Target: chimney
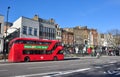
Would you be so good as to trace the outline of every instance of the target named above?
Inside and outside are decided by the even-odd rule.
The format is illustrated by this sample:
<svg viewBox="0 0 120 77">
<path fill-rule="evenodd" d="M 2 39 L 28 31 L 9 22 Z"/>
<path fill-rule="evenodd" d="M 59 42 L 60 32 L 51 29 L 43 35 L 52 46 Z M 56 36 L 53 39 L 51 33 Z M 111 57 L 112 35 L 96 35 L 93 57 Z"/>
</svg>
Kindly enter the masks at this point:
<svg viewBox="0 0 120 77">
<path fill-rule="evenodd" d="M 34 15 L 33 21 L 34 20 L 39 21 L 39 16 L 38 15 Z"/>
<path fill-rule="evenodd" d="M 51 18 L 50 21 L 50 23 L 54 24 L 55 22 L 53 18 Z"/>
</svg>

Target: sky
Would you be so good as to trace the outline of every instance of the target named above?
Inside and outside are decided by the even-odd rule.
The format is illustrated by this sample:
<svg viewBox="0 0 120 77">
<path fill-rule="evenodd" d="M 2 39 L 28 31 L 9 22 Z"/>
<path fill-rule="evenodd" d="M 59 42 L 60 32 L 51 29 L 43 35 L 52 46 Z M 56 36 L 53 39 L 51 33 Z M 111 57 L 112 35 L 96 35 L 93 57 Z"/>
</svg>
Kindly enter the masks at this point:
<svg viewBox="0 0 120 77">
<path fill-rule="evenodd" d="M 9 22 L 13 22 L 16 21 L 19 17 L 24 16 L 24 17 L 33 18 L 35 14 L 39 15 L 40 18 L 47 19 L 53 18 L 57 24 L 59 24 L 61 28 L 72 28 L 76 26 L 86 26 L 91 29 L 91 28 L 96 29 L 97 29 L 97 31 L 101 33 L 105 33 L 110 30 L 117 29 L 119 29 L 120 31 L 120 0 L 0 0 L 0 14 L 4 15 L 5 17 L 4 21 L 5 20 L 6 22 L 7 14 L 7 9 L 9 5 L 10 7 L 9 11 L 8 20 Z"/>
</svg>

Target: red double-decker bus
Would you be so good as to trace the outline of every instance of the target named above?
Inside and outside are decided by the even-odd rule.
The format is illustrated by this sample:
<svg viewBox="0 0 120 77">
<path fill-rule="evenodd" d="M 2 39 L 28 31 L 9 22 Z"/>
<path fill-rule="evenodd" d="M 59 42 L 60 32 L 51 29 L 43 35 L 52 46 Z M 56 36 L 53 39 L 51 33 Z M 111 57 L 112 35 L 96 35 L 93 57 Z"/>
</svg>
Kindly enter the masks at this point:
<svg viewBox="0 0 120 77">
<path fill-rule="evenodd" d="M 8 61 L 11 62 L 23 62 L 36 61 L 51 60 L 63 60 L 64 58 L 63 50 L 63 46 L 62 46 L 60 41 L 56 40 L 49 40 L 41 39 L 25 38 L 16 38 L 12 40 L 11 42 L 10 40 L 9 47 Z"/>
</svg>

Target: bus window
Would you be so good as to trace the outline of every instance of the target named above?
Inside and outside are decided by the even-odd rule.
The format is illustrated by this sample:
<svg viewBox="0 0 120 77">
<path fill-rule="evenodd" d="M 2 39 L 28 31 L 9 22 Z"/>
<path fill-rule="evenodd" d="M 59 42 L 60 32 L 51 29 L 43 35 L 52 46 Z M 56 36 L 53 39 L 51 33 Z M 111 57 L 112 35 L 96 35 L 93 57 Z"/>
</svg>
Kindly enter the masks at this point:
<svg viewBox="0 0 120 77">
<path fill-rule="evenodd" d="M 46 51 L 46 54 L 52 54 L 52 51 Z"/>
<path fill-rule="evenodd" d="M 36 44 L 40 44 L 41 46 L 42 42 L 38 41 L 36 41 Z"/>
<path fill-rule="evenodd" d="M 27 40 L 26 43 L 27 44 L 36 44 L 36 41 Z"/>
<path fill-rule="evenodd" d="M 35 54 L 46 54 L 46 51 L 44 50 L 23 50 L 23 54 L 25 55 L 30 54 L 30 55 Z"/>
<path fill-rule="evenodd" d="M 30 54 L 30 51 L 28 50 L 23 50 L 23 54 Z"/>
<path fill-rule="evenodd" d="M 22 40 L 17 40 L 13 43 L 20 43 L 18 44 L 26 43 Z"/>
<path fill-rule="evenodd" d="M 57 42 L 56 45 L 58 46 L 62 46 L 62 43 L 61 42 Z"/>
<path fill-rule="evenodd" d="M 49 42 L 42 42 L 42 44 L 48 45 L 52 43 Z"/>
<path fill-rule="evenodd" d="M 63 54 L 63 50 L 59 50 L 57 54 Z"/>
</svg>

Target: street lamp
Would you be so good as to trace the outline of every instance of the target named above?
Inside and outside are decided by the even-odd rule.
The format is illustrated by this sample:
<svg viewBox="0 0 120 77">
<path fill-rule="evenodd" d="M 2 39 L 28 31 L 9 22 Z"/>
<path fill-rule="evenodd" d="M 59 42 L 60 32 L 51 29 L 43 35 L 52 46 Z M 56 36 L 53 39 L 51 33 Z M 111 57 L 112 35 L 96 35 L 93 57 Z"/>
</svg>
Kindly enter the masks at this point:
<svg viewBox="0 0 120 77">
<path fill-rule="evenodd" d="M 8 6 L 7 11 L 7 18 L 5 19 L 7 19 L 6 23 L 6 27 L 4 40 L 4 48 L 3 53 L 4 57 L 4 61 L 6 61 L 6 57 L 7 45 L 6 47 L 7 43 L 6 45 L 7 38 L 6 40 L 7 35 L 8 23 L 8 18 L 10 6 Z"/>
</svg>

